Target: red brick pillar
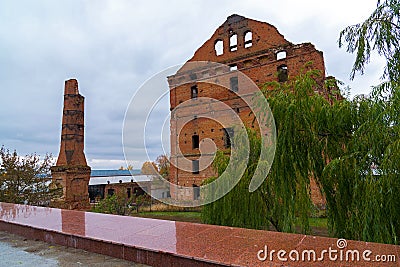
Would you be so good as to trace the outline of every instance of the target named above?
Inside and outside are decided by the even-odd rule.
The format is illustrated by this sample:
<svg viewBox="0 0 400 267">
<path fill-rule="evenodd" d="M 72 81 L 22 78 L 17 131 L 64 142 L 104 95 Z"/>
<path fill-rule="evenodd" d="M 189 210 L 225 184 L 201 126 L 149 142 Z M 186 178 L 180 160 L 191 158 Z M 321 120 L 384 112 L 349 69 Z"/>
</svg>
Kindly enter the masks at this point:
<svg viewBox="0 0 400 267">
<path fill-rule="evenodd" d="M 52 201 L 52 206 L 69 209 L 87 209 L 89 206 L 88 187 L 91 169 L 87 164 L 84 152 L 84 97 L 79 94 L 77 79 L 70 79 L 65 82 L 64 101 L 60 150 L 56 166 L 51 167 L 53 183 L 63 188 L 63 194 L 61 198 Z"/>
</svg>

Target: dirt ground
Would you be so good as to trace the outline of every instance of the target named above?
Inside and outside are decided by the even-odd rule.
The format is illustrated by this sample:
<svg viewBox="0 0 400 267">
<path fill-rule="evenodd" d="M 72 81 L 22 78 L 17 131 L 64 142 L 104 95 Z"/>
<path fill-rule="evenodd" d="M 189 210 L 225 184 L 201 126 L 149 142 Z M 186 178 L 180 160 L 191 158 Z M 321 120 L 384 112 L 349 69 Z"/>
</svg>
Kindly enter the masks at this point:
<svg viewBox="0 0 400 267">
<path fill-rule="evenodd" d="M 99 254 L 89 252 L 82 250 L 45 243 L 40 241 L 28 240 L 23 237 L 12 234 L 6 232 L 0 231 L 0 266 L 5 266 L 9 267 L 18 266 L 24 266 L 51 267 L 55 266 L 66 267 L 84 266 L 103 267 L 123 267 L 128 266 L 145 267 L 148 265 L 137 264 L 127 261 Z"/>
</svg>

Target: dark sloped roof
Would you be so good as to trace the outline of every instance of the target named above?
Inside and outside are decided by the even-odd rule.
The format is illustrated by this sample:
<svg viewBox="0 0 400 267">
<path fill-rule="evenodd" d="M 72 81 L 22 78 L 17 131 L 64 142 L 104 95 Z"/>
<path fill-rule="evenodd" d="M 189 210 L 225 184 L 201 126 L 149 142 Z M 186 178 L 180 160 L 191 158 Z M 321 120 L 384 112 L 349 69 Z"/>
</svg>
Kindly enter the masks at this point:
<svg viewBox="0 0 400 267">
<path fill-rule="evenodd" d="M 103 177 L 99 176 L 97 177 L 93 177 L 93 176 L 90 178 L 89 185 L 100 185 L 113 184 L 126 183 L 130 183 L 134 182 L 140 184 L 144 182 L 151 182 L 154 176 L 150 175 L 135 175 L 133 176 L 129 175 L 127 176 L 109 176 Z"/>
</svg>

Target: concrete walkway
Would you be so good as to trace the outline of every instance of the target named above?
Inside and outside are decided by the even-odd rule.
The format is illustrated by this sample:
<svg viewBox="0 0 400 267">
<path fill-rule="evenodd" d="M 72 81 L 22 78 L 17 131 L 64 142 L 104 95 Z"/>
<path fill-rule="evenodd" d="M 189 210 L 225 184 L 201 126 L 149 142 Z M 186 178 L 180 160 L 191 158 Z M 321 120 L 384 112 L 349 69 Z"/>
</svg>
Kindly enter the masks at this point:
<svg viewBox="0 0 400 267">
<path fill-rule="evenodd" d="M 57 266 L 66 267 L 73 267 L 77 266 L 81 267 L 85 266 L 102 267 L 123 267 L 128 266 L 145 267 L 148 265 L 136 264 L 131 262 L 81 250 L 57 245 L 54 245 L 39 241 L 28 240 L 16 235 L 1 231 L 0 232 L 0 266 L 15 267 L 13 266 L 28 267 L 36 266 L 39 267 L 53 267 Z"/>
</svg>

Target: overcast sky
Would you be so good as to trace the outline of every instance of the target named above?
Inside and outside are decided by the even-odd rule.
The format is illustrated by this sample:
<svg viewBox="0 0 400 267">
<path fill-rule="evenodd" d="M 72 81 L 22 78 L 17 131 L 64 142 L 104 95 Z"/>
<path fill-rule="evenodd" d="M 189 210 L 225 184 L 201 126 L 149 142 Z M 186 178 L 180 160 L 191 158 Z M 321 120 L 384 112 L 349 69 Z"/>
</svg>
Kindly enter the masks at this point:
<svg viewBox="0 0 400 267">
<path fill-rule="evenodd" d="M 374 9 L 377 0 L 296 1 L 282 0 L 267 1 L 263 0 L 244 1 L 240 0 L 163 1 L 109 0 L 70 0 L 66 1 L 42 0 L 0 0 L 0 143 L 11 149 L 16 149 L 21 154 L 36 152 L 41 155 L 47 152 L 58 155 L 60 136 L 64 80 L 77 77 L 81 94 L 86 97 L 86 141 L 85 150 L 89 165 L 94 169 L 116 168 L 125 164 L 122 147 L 122 128 L 125 111 L 133 94 L 148 78 L 170 66 L 182 63 L 191 58 L 194 53 L 232 13 L 273 24 L 284 37 L 293 43 L 311 42 L 324 53 L 327 75 L 332 75 L 343 81 L 352 88 L 352 95 L 370 93 L 370 86 L 378 83 L 383 70 L 383 61 L 375 56 L 362 77 L 358 76 L 351 83 L 348 79 L 354 56 L 337 47 L 338 32 L 348 25 L 363 21 Z M 137 160 L 134 167 L 139 169 L 144 159 Z M 170 108 L 166 104 L 164 115 L 168 114 Z"/>
</svg>

